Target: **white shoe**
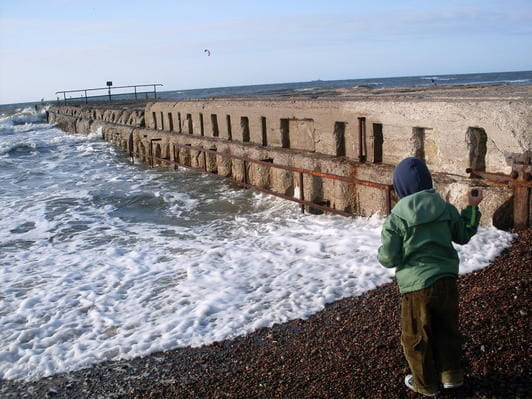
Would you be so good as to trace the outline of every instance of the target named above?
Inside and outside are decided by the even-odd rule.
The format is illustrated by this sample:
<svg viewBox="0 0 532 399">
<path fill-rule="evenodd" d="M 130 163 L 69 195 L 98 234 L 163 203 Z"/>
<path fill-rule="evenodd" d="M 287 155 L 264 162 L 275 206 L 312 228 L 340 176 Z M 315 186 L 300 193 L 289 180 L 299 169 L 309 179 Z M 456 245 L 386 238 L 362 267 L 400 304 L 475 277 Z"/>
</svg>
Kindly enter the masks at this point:
<svg viewBox="0 0 532 399">
<path fill-rule="evenodd" d="M 405 385 L 413 391 L 423 395 L 426 396 L 434 397 L 435 396 L 438 394 L 438 390 L 433 393 L 422 393 L 417 391 L 414 387 L 414 379 L 413 375 L 409 374 L 405 377 L 404 383 L 405 381 Z"/>
<path fill-rule="evenodd" d="M 464 384 L 463 380 L 458 382 L 453 382 L 443 383 L 443 388 L 447 389 L 451 389 L 460 387 Z"/>
</svg>

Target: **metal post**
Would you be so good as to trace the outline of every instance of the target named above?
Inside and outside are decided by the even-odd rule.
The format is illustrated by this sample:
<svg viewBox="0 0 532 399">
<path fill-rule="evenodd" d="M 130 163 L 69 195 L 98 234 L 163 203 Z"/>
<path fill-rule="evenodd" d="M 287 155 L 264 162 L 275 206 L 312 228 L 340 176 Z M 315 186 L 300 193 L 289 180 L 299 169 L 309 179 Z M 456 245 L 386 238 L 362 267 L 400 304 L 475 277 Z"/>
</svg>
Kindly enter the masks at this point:
<svg viewBox="0 0 532 399">
<path fill-rule="evenodd" d="M 128 138 L 128 144 L 130 156 L 131 157 L 131 161 L 134 165 L 134 156 L 133 151 L 134 153 L 134 148 L 133 133 L 134 129 L 133 129 L 130 134 Z"/>
<path fill-rule="evenodd" d="M 173 144 L 174 162 L 174 170 L 178 170 L 178 153 L 177 148 L 175 144 Z"/>
<path fill-rule="evenodd" d="M 301 171 L 299 174 L 300 198 L 300 200 L 304 201 L 304 183 L 303 174 Z M 301 204 L 301 212 L 304 213 L 305 213 L 305 206 L 302 202 Z"/>
<path fill-rule="evenodd" d="M 85 95 L 85 104 L 89 103 L 88 102 L 87 95 L 87 90 L 84 91 Z"/>
<path fill-rule="evenodd" d="M 154 139 L 150 139 L 150 150 L 151 162 L 151 166 L 153 167 L 155 166 L 154 163 L 153 144 L 153 142 L 156 141 L 162 141 L 162 139 L 160 138 L 156 138 Z"/>
<path fill-rule="evenodd" d="M 520 159 L 515 159 L 513 160 L 511 177 L 512 179 L 511 183 L 513 187 L 514 198 L 513 205 L 513 212 L 514 228 L 520 230 L 528 228 L 530 223 L 530 194 L 531 189 L 529 186 L 528 182 L 531 178 L 532 168 L 530 165 L 531 161 L 531 153 L 527 151 L 520 155 Z"/>
<path fill-rule="evenodd" d="M 364 163 L 367 159 L 367 143 L 366 124 L 366 119 L 364 116 L 362 120 L 363 134 L 363 139 L 362 141 L 363 151 Z"/>
<path fill-rule="evenodd" d="M 134 88 L 135 100 L 137 100 L 137 95 L 136 86 L 134 86 Z"/>
<path fill-rule="evenodd" d="M 206 151 L 203 152 L 204 158 L 204 167 L 206 172 L 208 171 L 207 164 L 207 158 Z"/>
<path fill-rule="evenodd" d="M 243 160 L 244 176 L 243 175 L 244 181 L 245 182 L 243 183 L 248 184 L 247 167 L 247 165 L 246 160 Z"/>
<path fill-rule="evenodd" d="M 366 160 L 366 151 L 367 153 L 366 144 L 366 133 L 365 122 L 366 118 L 364 117 L 360 117 L 358 118 L 359 124 L 359 136 L 358 134 L 359 141 L 358 145 L 359 153 L 359 161 L 361 162 L 365 162 Z"/>
<path fill-rule="evenodd" d="M 154 83 L 154 97 L 156 100 L 157 97 L 156 86 Z"/>
<path fill-rule="evenodd" d="M 392 187 L 388 186 L 385 191 L 385 207 L 386 215 L 389 215 L 391 212 L 391 188 Z"/>
<path fill-rule="evenodd" d="M 111 88 L 109 85 L 108 90 L 108 92 L 109 102 L 113 101 L 111 99 Z"/>
<path fill-rule="evenodd" d="M 64 98 L 65 106 L 67 104 L 66 93 L 67 92 L 63 92 L 64 96 Z"/>
</svg>

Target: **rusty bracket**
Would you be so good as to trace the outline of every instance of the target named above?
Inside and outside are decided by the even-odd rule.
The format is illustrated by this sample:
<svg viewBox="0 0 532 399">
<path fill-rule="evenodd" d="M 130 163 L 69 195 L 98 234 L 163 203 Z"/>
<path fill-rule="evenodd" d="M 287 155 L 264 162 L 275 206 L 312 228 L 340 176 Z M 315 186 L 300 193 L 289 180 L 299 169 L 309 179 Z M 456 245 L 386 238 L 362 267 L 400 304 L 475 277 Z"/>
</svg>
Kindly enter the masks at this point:
<svg viewBox="0 0 532 399">
<path fill-rule="evenodd" d="M 504 186 L 523 186 L 528 188 L 532 188 L 532 170 L 529 165 L 529 168 L 522 170 L 520 173 L 519 169 L 514 169 L 509 175 L 500 173 L 492 173 L 483 171 L 475 170 L 468 168 L 466 169 L 466 173 L 468 173 L 470 178 L 483 179 L 489 184 L 493 185 Z"/>
<path fill-rule="evenodd" d="M 492 173 L 476 170 L 469 168 L 465 171 L 473 178 L 485 179 L 488 184 L 494 185 L 511 187 L 513 191 L 513 220 L 514 228 L 519 229 L 525 229 L 529 227 L 532 221 L 530 213 L 531 209 L 532 169 L 531 161 L 532 159 L 530 151 L 527 151 L 513 158 L 512 159 L 512 170 L 509 175 L 498 173 Z"/>
</svg>

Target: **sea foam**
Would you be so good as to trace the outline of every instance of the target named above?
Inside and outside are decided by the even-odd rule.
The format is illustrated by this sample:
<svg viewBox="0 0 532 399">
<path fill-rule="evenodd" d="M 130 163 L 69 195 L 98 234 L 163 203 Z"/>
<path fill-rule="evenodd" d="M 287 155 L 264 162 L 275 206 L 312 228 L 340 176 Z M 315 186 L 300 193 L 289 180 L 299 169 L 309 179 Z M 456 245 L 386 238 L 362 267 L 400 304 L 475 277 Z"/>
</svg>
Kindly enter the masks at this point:
<svg viewBox="0 0 532 399">
<path fill-rule="evenodd" d="M 33 152 L 21 162 L 7 153 L 0 157 L 0 176 L 3 182 L 0 211 L 0 282 L 0 378 L 29 380 L 85 367 L 104 360 L 125 359 L 179 347 L 204 345 L 298 318 L 305 318 L 323 309 L 325 304 L 350 296 L 358 295 L 392 280 L 393 271 L 380 266 L 376 257 L 383 220 L 380 216 L 350 219 L 341 217 L 301 214 L 297 205 L 247 190 L 242 190 L 215 178 L 184 170 L 173 171 L 128 164 L 126 155 L 97 137 L 65 134 L 49 126 L 37 132 L 21 131 L 0 138 L 0 146 L 7 140 L 36 143 L 36 147 L 47 150 Z M 482 228 L 467 246 L 458 246 L 463 273 L 485 266 L 511 241 L 512 235 L 492 228 Z"/>
</svg>

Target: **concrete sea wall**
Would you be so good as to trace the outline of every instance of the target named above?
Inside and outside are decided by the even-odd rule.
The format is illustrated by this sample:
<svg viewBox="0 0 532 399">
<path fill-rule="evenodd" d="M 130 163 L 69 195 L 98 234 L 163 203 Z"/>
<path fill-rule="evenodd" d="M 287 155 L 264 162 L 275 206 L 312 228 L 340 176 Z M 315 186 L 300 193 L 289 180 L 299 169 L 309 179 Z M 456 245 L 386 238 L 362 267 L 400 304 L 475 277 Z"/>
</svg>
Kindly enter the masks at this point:
<svg viewBox="0 0 532 399">
<path fill-rule="evenodd" d="M 452 90 L 433 92 L 411 90 L 409 95 L 402 92 L 359 94 L 352 92 L 332 98 L 319 99 L 306 97 L 213 99 L 151 102 L 141 107 L 56 105 L 49 109 L 49 121 L 70 132 L 86 133 L 101 130 L 102 136 L 132 154 L 136 159 L 160 165 L 167 164 L 163 160 L 201 169 L 291 197 L 298 197 L 339 210 L 360 215 L 387 212 L 386 190 L 370 185 L 363 185 L 307 174 L 302 178 L 292 170 L 269 167 L 265 164 L 244 163 L 243 159 L 262 160 L 277 165 L 354 178 L 381 185 L 390 184 L 393 168 L 403 158 L 414 155 L 423 158 L 434 175 L 435 186 L 442 196 L 459 208 L 465 206 L 466 193 L 472 186 L 483 186 L 486 200 L 482 202 L 483 224 L 492 224 L 493 215 L 512 197 L 514 189 L 509 185 L 487 179 L 472 179 L 466 168 L 489 174 L 509 174 L 512 170 L 512 160 L 531 149 L 531 108 L 529 96 L 507 89 L 504 93 L 496 93 L 487 89 L 479 94 L 461 96 Z M 196 148 L 211 150 L 205 154 Z"/>
</svg>

